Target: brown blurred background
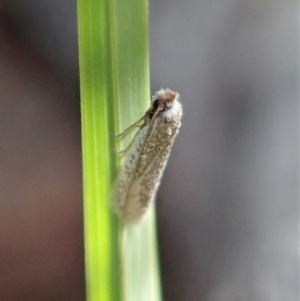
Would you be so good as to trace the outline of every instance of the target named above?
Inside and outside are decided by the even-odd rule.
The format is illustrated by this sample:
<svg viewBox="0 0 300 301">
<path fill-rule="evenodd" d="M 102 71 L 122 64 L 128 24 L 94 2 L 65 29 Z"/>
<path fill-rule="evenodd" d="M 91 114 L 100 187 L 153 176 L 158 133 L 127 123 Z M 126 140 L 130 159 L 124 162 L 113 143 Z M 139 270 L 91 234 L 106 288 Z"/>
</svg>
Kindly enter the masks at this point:
<svg viewBox="0 0 300 301">
<path fill-rule="evenodd" d="M 184 108 L 183 126 L 174 148 L 158 197 L 159 233 L 164 293 L 165 301 L 299 301 L 299 206 L 298 141 L 299 137 L 298 10 L 298 1 L 196 0 L 182 1 L 154 0 L 150 2 L 152 93 L 163 86 L 179 91 Z M 0 270 L 0 301 L 67 301 L 85 300 L 84 289 L 80 128 L 76 15 L 76 1 L 14 0 L 0 0 Z"/>
</svg>

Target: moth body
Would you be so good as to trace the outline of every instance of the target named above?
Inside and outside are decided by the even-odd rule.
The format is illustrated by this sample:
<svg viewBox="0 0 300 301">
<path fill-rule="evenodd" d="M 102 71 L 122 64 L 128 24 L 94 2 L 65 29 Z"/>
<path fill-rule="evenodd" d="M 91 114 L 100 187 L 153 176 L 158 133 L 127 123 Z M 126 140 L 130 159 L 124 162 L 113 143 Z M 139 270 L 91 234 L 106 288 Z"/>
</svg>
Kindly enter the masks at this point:
<svg viewBox="0 0 300 301">
<path fill-rule="evenodd" d="M 182 107 L 178 99 L 179 94 L 168 89 L 160 89 L 152 98 L 150 107 L 145 114 L 141 121 L 141 125 L 126 155 L 124 162 L 113 189 L 113 208 L 123 221 L 127 223 L 133 223 L 138 222 L 144 217 L 147 210 L 154 199 L 174 141 L 181 125 Z"/>
</svg>

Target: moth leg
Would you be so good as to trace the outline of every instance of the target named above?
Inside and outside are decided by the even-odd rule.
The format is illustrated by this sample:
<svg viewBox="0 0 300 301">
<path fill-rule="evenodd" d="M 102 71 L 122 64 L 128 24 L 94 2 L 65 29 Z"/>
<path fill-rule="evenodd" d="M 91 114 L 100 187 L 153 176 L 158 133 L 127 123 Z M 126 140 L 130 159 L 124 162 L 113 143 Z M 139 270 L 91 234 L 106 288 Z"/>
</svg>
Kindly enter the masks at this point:
<svg viewBox="0 0 300 301">
<path fill-rule="evenodd" d="M 137 135 L 139 134 L 140 130 L 138 130 L 135 134 L 133 138 L 129 144 L 125 149 L 121 150 L 116 150 L 114 151 L 118 154 L 124 154 L 130 149 L 134 142 Z"/>
<path fill-rule="evenodd" d="M 124 131 L 117 135 L 115 135 L 115 138 L 120 139 L 118 138 L 122 138 L 128 134 L 133 128 L 138 127 L 141 129 L 141 127 L 147 123 L 147 121 L 146 119 L 149 113 L 148 110 L 143 117 L 127 128 Z M 116 150 L 114 151 L 118 154 L 124 154 L 130 149 L 134 142 L 136 137 L 140 131 L 141 130 L 138 130 L 128 146 L 125 149 L 121 150 Z M 150 121 L 150 128 L 152 128 L 154 123 L 155 119 L 162 110 L 164 108 L 161 106 L 159 106 L 153 115 L 152 119 Z M 139 124 L 142 122 L 143 120 L 143 124 Z"/>
<path fill-rule="evenodd" d="M 114 151 L 116 154 L 121 156 L 122 158 L 128 150 L 130 148 L 126 147 L 128 148 L 122 150 L 118 150 L 114 149 Z"/>
<path fill-rule="evenodd" d="M 118 154 L 125 154 L 130 148 L 132 144 L 131 142 L 125 149 L 119 150 L 115 149 L 114 152 Z"/>
<path fill-rule="evenodd" d="M 157 108 L 152 117 L 151 120 L 146 121 L 148 120 L 146 119 L 150 111 L 147 111 L 144 117 L 145 119 L 144 118 L 144 123 L 143 125 L 149 124 L 149 130 L 147 136 L 149 135 L 153 127 L 155 120 L 161 111 L 163 111 L 164 105 L 162 104 L 160 104 Z"/>
<path fill-rule="evenodd" d="M 143 117 L 131 125 L 123 131 L 121 133 L 114 135 L 116 139 L 120 139 L 124 137 L 131 131 L 135 128 L 137 127 L 141 127 L 142 124 L 139 124 L 143 121 L 144 121 L 145 116 L 143 116 Z"/>
</svg>

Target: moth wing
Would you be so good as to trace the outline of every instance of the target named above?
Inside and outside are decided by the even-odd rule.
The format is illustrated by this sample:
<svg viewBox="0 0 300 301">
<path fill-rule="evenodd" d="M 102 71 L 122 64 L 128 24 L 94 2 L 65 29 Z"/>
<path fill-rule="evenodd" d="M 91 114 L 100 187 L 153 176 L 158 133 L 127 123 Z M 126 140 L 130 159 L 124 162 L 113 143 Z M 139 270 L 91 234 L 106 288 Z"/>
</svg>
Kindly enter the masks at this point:
<svg viewBox="0 0 300 301">
<path fill-rule="evenodd" d="M 168 141 L 164 145 L 161 150 L 157 153 L 145 170 L 143 170 L 141 176 L 133 179 L 128 190 L 128 193 L 126 197 L 126 203 L 125 203 L 121 213 L 122 218 L 127 222 L 137 222 L 141 221 L 144 217 L 146 212 L 149 207 L 153 202 L 156 195 L 157 190 L 170 153 L 170 149 L 173 142 Z"/>
<path fill-rule="evenodd" d="M 140 158 L 140 151 L 144 142 L 148 129 L 147 125 L 139 129 L 135 135 L 130 145 L 126 151 L 126 155 L 125 160 L 121 169 L 115 181 L 112 186 L 109 197 L 110 201 L 111 208 L 121 217 L 125 217 L 126 205 L 128 202 L 128 198 L 129 190 L 132 185 L 133 180 L 138 162 Z M 134 185 L 138 185 L 137 183 Z"/>
<path fill-rule="evenodd" d="M 142 182 L 142 178 L 138 178 L 140 179 L 134 179 L 131 184 L 126 199 L 128 200 L 127 201 L 122 209 L 121 215 L 123 219 L 127 222 L 133 223 L 138 222 L 143 218 L 148 207 L 149 206 L 143 206 L 145 205 L 141 202 Z"/>
</svg>

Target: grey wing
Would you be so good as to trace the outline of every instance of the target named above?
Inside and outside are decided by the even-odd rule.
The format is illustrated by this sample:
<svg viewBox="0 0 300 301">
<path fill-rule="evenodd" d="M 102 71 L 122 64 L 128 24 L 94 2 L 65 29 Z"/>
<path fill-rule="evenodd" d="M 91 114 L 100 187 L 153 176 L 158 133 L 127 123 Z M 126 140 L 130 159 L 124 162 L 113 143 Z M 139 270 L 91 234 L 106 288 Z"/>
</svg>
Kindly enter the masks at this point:
<svg viewBox="0 0 300 301">
<path fill-rule="evenodd" d="M 171 150 L 171 148 L 175 138 L 175 134 L 173 137 L 164 143 L 160 150 L 153 159 L 141 175 L 141 176 L 132 180 L 128 193 L 127 197 L 127 201 L 123 209 L 123 217 L 126 221 L 131 222 L 136 222 L 140 221 L 143 217 L 148 208 L 153 201 L 156 195 L 157 190 Z"/>
</svg>

